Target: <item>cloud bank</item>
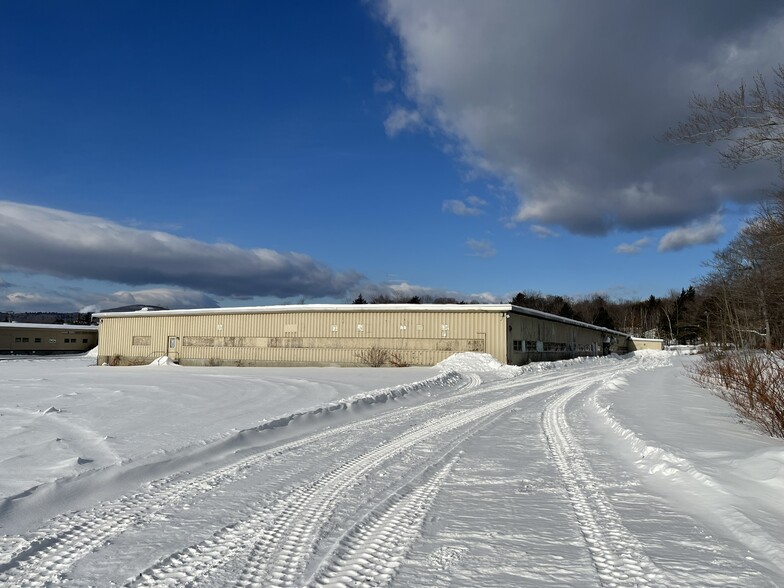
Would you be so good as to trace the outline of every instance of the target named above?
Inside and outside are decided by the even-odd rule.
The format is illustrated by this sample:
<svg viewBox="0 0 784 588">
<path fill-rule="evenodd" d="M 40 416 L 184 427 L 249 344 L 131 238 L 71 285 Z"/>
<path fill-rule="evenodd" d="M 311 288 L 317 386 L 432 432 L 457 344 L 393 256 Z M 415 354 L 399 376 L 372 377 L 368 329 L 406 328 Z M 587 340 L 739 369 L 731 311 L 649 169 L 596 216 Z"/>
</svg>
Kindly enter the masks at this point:
<svg viewBox="0 0 784 588">
<path fill-rule="evenodd" d="M 0 295 L 0 310 L 18 312 L 31 311 L 92 312 L 130 305 L 139 304 L 160 306 L 173 309 L 194 308 L 211 308 L 220 306 L 215 299 L 201 292 L 180 288 L 169 288 L 165 287 L 148 289 L 118 291 L 111 293 L 98 293 L 70 287 L 65 287 L 58 290 L 48 288 L 31 291 L 18 290 Z"/>
<path fill-rule="evenodd" d="M 706 221 L 694 223 L 687 227 L 683 227 L 670 231 L 661 238 L 658 248 L 659 252 L 676 251 L 692 246 L 715 243 L 725 232 L 720 215 L 715 215 Z"/>
<path fill-rule="evenodd" d="M 385 297 L 395 300 L 407 300 L 416 296 L 427 300 L 440 299 L 453 299 L 460 301 L 483 303 L 496 303 L 503 302 L 504 298 L 488 292 L 482 292 L 469 294 L 454 290 L 422 286 L 403 281 L 375 284 L 370 283 L 363 285 L 361 292 L 366 300 L 371 300 L 377 297 Z"/>
<path fill-rule="evenodd" d="M 637 230 L 682 226 L 694 220 L 711 218 L 726 201 L 750 202 L 758 200 L 777 170 L 759 166 L 731 171 L 721 167 L 714 148 L 666 144 L 655 139 L 688 115 L 688 101 L 695 92 L 713 95 L 718 84 L 729 89 L 758 72 L 768 73 L 784 56 L 784 13 L 778 2 L 733 3 L 701 0 L 685 3 L 642 3 L 613 0 L 599 4 L 556 0 L 496 0 L 488 3 L 465 0 L 388 0 L 381 6 L 382 17 L 400 40 L 406 99 L 396 106 L 384 125 L 390 137 L 404 130 L 438 129 L 471 170 L 492 175 L 514 190 L 518 200 L 511 222 L 559 225 L 576 234 L 602 235 L 616 229 Z"/>
<path fill-rule="evenodd" d="M 48 208 L 0 201 L 0 270 L 36 273 L 65 278 L 85 278 L 131 285 L 163 284 L 180 288 L 178 296 L 182 300 L 184 290 L 203 291 L 214 296 L 236 298 L 259 296 L 287 297 L 304 296 L 313 298 L 343 296 L 364 279 L 357 272 L 338 272 L 304 254 L 291 252 L 282 253 L 269 249 L 242 249 L 230 244 L 219 243 L 215 244 L 176 236 L 165 232 L 143 230 L 127 227 L 101 218 Z"/>
</svg>

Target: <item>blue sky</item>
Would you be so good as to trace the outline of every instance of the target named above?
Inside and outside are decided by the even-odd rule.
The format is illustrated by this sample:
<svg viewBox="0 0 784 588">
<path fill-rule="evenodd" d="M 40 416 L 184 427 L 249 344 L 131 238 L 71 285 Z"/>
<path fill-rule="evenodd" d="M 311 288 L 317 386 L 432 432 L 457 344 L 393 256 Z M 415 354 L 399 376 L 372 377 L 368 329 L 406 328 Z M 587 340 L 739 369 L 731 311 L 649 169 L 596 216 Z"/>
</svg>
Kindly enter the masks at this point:
<svg viewBox="0 0 784 588">
<path fill-rule="evenodd" d="M 733 170 L 722 169 L 715 147 L 666 145 L 656 138 L 687 115 L 689 98 L 771 70 L 784 50 L 784 16 L 775 3 L 645 3 L 606 1 L 586 7 L 568 2 L 419 2 L 391 0 L 384 2 L 2 2 L 0 12 L 0 310 L 74 310 L 137 303 L 174 307 L 296 302 L 351 301 L 358 293 L 451 296 L 468 300 L 504 301 L 523 289 L 578 297 L 600 292 L 615 298 L 645 298 L 685 287 L 704 270 L 700 264 L 730 238 L 776 176 L 766 165 Z"/>
</svg>

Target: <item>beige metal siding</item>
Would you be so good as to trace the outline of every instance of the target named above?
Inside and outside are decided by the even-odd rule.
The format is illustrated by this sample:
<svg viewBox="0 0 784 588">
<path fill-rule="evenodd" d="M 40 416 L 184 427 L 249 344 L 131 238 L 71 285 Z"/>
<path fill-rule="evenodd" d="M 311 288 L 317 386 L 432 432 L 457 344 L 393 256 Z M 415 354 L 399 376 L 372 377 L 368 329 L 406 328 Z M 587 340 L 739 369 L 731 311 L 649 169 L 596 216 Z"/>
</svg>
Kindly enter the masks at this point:
<svg viewBox="0 0 784 588">
<path fill-rule="evenodd" d="M 503 363 L 521 364 L 535 361 L 601 354 L 607 332 L 592 326 L 505 305 L 472 306 L 404 305 L 397 307 L 347 305 L 320 307 L 264 307 L 244 309 L 197 310 L 192 312 L 142 312 L 102 317 L 99 362 L 120 363 L 143 363 L 165 354 L 184 364 L 281 365 L 361 365 L 363 353 L 374 348 L 394 353 L 397 361 L 412 365 L 432 365 L 458 352 L 475 351 L 488 353 Z M 610 351 L 626 352 L 627 336 L 620 333 L 609 333 L 616 339 Z"/>
<path fill-rule="evenodd" d="M 397 352 L 403 361 L 412 365 L 434 365 L 458 351 L 482 351 L 492 354 L 502 362 L 506 361 L 505 314 L 500 312 L 476 311 L 380 311 L 364 309 L 356 311 L 299 312 L 295 311 L 226 314 L 158 315 L 153 312 L 101 319 L 99 362 L 148 361 L 167 354 L 168 337 L 178 337 L 174 357 L 183 364 L 233 363 L 243 365 L 358 365 L 361 352 L 374 347 Z"/>
<path fill-rule="evenodd" d="M 509 330 L 507 343 L 508 363 L 520 365 L 531 361 L 552 360 L 583 356 L 601 355 L 603 347 L 603 343 L 606 333 L 590 326 L 519 314 L 511 314 L 509 321 Z M 626 337 L 617 335 L 615 345 L 610 349 L 614 352 L 626 352 Z M 514 350 L 514 341 L 521 341 L 521 350 Z"/>
<path fill-rule="evenodd" d="M 629 351 L 654 350 L 664 350 L 664 340 L 661 339 L 630 338 Z"/>
<path fill-rule="evenodd" d="M 40 354 L 82 353 L 95 347 L 98 343 L 98 332 L 94 329 L 85 329 L 75 325 L 50 326 L 38 327 L 25 325 L 24 323 L 14 323 L 10 325 L 4 325 L 0 330 L 0 353 Z"/>
</svg>

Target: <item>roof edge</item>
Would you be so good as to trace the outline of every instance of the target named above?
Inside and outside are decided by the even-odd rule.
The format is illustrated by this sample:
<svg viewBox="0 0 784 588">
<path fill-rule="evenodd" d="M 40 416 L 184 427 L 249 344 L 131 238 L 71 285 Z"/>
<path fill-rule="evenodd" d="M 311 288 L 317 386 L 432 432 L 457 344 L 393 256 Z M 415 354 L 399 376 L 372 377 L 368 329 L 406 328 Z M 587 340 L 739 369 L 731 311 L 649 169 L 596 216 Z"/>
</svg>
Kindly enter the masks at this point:
<svg viewBox="0 0 784 588">
<path fill-rule="evenodd" d="M 221 315 L 236 314 L 253 314 L 295 312 L 351 312 L 362 311 L 389 312 L 403 311 L 412 312 L 459 312 L 464 311 L 510 313 L 532 316 L 621 336 L 629 337 L 629 334 L 618 331 L 540 311 L 510 304 L 345 304 L 270 305 L 266 306 L 206 308 L 193 309 L 136 311 L 126 312 L 108 312 L 94 313 L 93 318 L 111 318 L 157 316 L 191 316 L 215 314 Z"/>
<path fill-rule="evenodd" d="M 371 310 L 379 312 L 410 311 L 436 311 L 453 312 L 469 310 L 484 312 L 510 312 L 513 306 L 509 304 L 355 304 L 348 303 L 344 304 L 312 304 L 280 305 L 242 307 L 229 307 L 163 310 L 158 310 L 122 312 L 104 312 L 94 313 L 92 317 L 105 318 L 151 316 L 181 316 L 215 314 L 245 314 L 295 312 L 348 312 L 362 310 Z"/>
<path fill-rule="evenodd" d="M 0 322 L 0 328 L 28 328 L 33 329 L 74 330 L 97 331 L 98 327 L 94 325 L 80 325 L 64 324 L 42 323 L 9 322 Z"/>
</svg>

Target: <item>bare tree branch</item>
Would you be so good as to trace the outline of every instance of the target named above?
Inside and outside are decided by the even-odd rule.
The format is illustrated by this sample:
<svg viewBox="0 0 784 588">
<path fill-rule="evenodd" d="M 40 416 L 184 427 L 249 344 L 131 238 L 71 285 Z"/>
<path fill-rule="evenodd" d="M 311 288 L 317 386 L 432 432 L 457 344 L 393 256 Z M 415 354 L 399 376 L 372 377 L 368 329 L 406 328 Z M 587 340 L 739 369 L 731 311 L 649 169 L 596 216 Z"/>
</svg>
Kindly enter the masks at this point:
<svg viewBox="0 0 784 588">
<path fill-rule="evenodd" d="M 675 143 L 709 144 L 724 143 L 721 153 L 722 159 L 726 165 L 733 168 L 743 164 L 761 160 L 779 161 L 781 170 L 784 159 L 784 65 L 773 70 L 775 86 L 771 91 L 762 75 L 756 75 L 750 88 L 742 82 L 736 90 L 729 91 L 719 88 L 717 96 L 711 99 L 701 95 L 695 95 L 690 102 L 692 112 L 687 120 L 667 131 L 662 138 Z"/>
</svg>

